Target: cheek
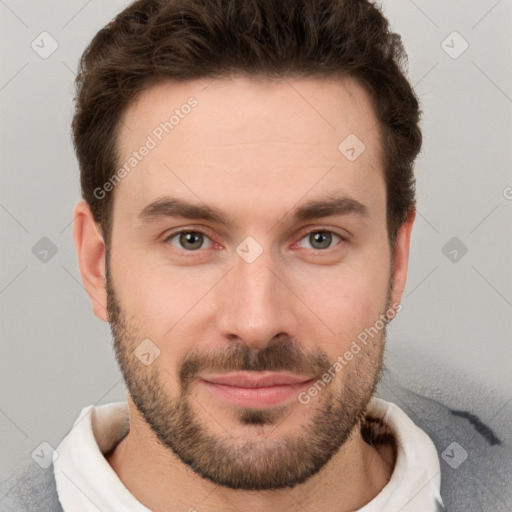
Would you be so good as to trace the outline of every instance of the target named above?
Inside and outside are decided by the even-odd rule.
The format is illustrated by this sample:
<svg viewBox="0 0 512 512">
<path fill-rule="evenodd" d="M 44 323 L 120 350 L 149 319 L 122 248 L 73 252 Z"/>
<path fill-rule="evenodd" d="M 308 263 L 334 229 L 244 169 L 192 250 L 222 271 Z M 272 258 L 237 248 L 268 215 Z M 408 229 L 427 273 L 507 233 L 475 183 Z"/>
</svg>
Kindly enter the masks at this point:
<svg viewBox="0 0 512 512">
<path fill-rule="evenodd" d="M 304 332 L 320 329 L 327 334 L 320 339 L 317 332 L 316 338 L 319 345 L 324 344 L 326 350 L 330 352 L 334 344 L 336 351 L 344 350 L 358 334 L 375 324 L 381 314 L 385 312 L 389 288 L 390 271 L 386 258 L 385 253 L 381 253 L 381 259 L 371 256 L 367 258 L 361 257 L 337 266 L 302 274 L 300 278 L 299 295 L 314 314 L 316 321 L 311 322 L 313 315 L 309 314 L 304 317 L 302 325 Z M 310 336 L 315 337 L 313 332 Z"/>
<path fill-rule="evenodd" d="M 205 303 L 205 297 L 218 280 L 220 274 L 211 268 L 187 267 L 179 267 L 157 261 L 152 261 L 151 255 L 140 250 L 132 249 L 129 257 L 118 259 L 113 274 L 116 290 L 121 307 L 128 319 L 136 328 L 139 335 L 154 341 L 160 349 L 160 364 L 172 369 L 195 345 L 203 327 L 200 321 Z"/>
<path fill-rule="evenodd" d="M 142 251 L 131 248 L 123 253 L 129 256 L 112 259 L 112 274 L 118 299 L 122 309 L 131 322 L 135 322 L 138 327 L 149 337 L 161 338 L 162 333 L 170 329 L 178 320 L 183 304 L 186 300 L 187 288 L 180 283 L 166 278 L 163 269 L 156 268 Z"/>
</svg>

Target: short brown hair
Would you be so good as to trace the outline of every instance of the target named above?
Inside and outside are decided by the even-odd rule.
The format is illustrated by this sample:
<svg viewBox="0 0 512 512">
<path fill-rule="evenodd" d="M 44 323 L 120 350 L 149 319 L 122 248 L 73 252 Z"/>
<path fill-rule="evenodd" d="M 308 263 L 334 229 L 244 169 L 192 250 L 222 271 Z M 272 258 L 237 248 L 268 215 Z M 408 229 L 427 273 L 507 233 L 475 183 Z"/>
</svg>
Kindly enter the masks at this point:
<svg viewBox="0 0 512 512">
<path fill-rule="evenodd" d="M 110 180 L 118 166 L 117 141 L 121 116 L 139 94 L 150 86 L 162 82 L 224 77 L 239 74 L 268 77 L 322 77 L 351 76 L 364 86 L 370 95 L 380 128 L 387 195 L 387 222 L 390 245 L 394 246 L 398 230 L 415 206 L 415 186 L 413 164 L 421 147 L 420 112 L 417 98 L 405 75 L 407 58 L 399 35 L 390 31 L 388 22 L 377 6 L 367 0 L 138 0 L 131 4 L 106 26 L 97 33 L 82 55 L 76 80 L 76 107 L 72 125 L 74 144 L 80 168 L 82 194 L 102 230 L 106 243 L 110 236 L 112 209 L 112 191 L 99 200 L 94 191 Z"/>
</svg>

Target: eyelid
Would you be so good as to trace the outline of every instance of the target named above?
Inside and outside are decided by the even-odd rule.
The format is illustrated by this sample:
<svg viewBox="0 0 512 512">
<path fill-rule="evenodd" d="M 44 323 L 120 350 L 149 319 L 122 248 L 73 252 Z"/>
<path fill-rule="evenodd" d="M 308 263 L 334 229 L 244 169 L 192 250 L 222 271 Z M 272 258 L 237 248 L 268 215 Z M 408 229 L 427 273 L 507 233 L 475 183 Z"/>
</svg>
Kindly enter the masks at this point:
<svg viewBox="0 0 512 512">
<path fill-rule="evenodd" d="M 212 239 L 212 230 L 204 226 L 191 226 L 181 226 L 169 229 L 165 231 L 161 237 L 164 240 L 177 234 L 184 232 L 198 232 L 203 234 Z"/>
<path fill-rule="evenodd" d="M 209 249 L 221 246 L 218 242 L 214 241 L 207 228 L 190 226 L 191 227 L 179 227 L 174 230 L 168 231 L 163 235 L 162 240 L 165 243 L 169 243 L 169 240 L 179 234 L 184 233 L 200 233 L 209 239 L 212 244 L 212 247 L 190 251 L 173 246 L 173 248 L 184 253 L 197 254 Z M 319 253 L 323 252 L 327 252 L 344 242 L 349 242 L 349 235 L 345 232 L 343 233 L 330 227 L 324 226 L 310 226 L 302 228 L 304 230 L 296 242 L 293 242 L 292 246 L 294 247 L 305 238 L 313 233 L 324 232 L 330 233 L 338 236 L 342 241 L 327 249 L 309 249 L 310 251 L 314 251 Z"/>
<path fill-rule="evenodd" d="M 349 231 L 339 226 L 319 224 L 311 224 L 304 225 L 299 229 L 297 231 L 299 235 L 293 235 L 298 237 L 299 240 L 303 239 L 307 235 L 318 232 L 326 232 L 330 233 L 335 234 L 347 242 L 351 239 L 352 235 Z"/>
<path fill-rule="evenodd" d="M 211 242 L 212 246 L 205 249 L 191 250 L 187 250 L 174 246 L 172 246 L 175 250 L 183 253 L 196 254 L 200 253 L 206 250 L 211 249 L 220 244 L 214 241 L 208 232 L 207 228 L 191 227 L 181 227 L 174 230 L 168 231 L 162 236 L 162 242 L 171 245 L 169 240 L 182 233 L 199 233 L 206 237 Z"/>
<path fill-rule="evenodd" d="M 328 227 L 323 227 L 319 227 L 309 228 L 306 232 L 301 235 L 297 242 L 292 243 L 294 247 L 298 245 L 304 239 L 314 233 L 329 233 L 334 235 L 340 238 L 341 241 L 326 249 L 304 248 L 319 253 L 326 253 L 342 244 L 349 241 L 349 235 L 343 234 L 336 230 Z"/>
</svg>

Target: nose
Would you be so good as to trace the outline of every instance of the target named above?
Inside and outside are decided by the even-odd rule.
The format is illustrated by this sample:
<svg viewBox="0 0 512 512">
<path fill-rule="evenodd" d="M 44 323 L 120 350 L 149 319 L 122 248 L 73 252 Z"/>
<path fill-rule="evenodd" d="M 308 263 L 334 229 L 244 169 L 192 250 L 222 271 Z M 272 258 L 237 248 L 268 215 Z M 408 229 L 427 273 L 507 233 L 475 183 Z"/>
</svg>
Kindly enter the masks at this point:
<svg viewBox="0 0 512 512">
<path fill-rule="evenodd" d="M 270 252 L 264 251 L 256 260 L 249 263 L 237 254 L 233 255 L 233 266 L 217 291 L 216 297 L 218 326 L 223 337 L 235 343 L 244 344 L 251 349 L 259 350 L 288 338 L 296 337 L 298 299 L 294 295 L 288 283 L 282 267 L 275 262 Z"/>
</svg>

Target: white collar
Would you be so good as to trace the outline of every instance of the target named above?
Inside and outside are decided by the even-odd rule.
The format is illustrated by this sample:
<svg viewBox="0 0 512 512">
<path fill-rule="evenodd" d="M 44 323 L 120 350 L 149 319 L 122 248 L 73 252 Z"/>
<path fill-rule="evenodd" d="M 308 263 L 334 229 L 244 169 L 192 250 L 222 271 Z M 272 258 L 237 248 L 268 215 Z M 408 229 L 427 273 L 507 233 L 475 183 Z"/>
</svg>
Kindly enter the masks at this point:
<svg viewBox="0 0 512 512">
<path fill-rule="evenodd" d="M 127 402 L 116 402 L 98 406 L 84 407 L 71 430 L 58 446 L 54 458 L 54 469 L 58 495 L 64 511 L 98 512 L 98 510 L 113 512 L 151 512 L 148 508 L 141 504 L 127 489 L 103 455 L 109 451 L 122 439 L 129 429 L 128 408 Z M 372 501 L 359 510 L 359 512 L 381 512 L 385 511 L 418 512 L 433 512 L 437 510 L 436 502 L 442 503 L 440 495 L 440 463 L 435 446 L 426 433 L 414 424 L 410 418 L 395 404 L 374 397 L 370 403 L 369 414 L 384 421 L 394 434 L 397 445 L 397 459 L 390 481 Z"/>
<path fill-rule="evenodd" d="M 397 455 L 394 470 L 388 483 L 372 501 L 357 512 L 381 512 L 385 511 L 416 512 L 434 512 L 445 509 L 441 507 L 443 502 L 440 495 L 440 487 L 441 479 L 439 458 L 435 446 L 429 436 L 412 421 L 396 404 L 374 397 L 369 412 L 372 417 L 382 419 L 394 435 L 397 449 Z"/>
</svg>

